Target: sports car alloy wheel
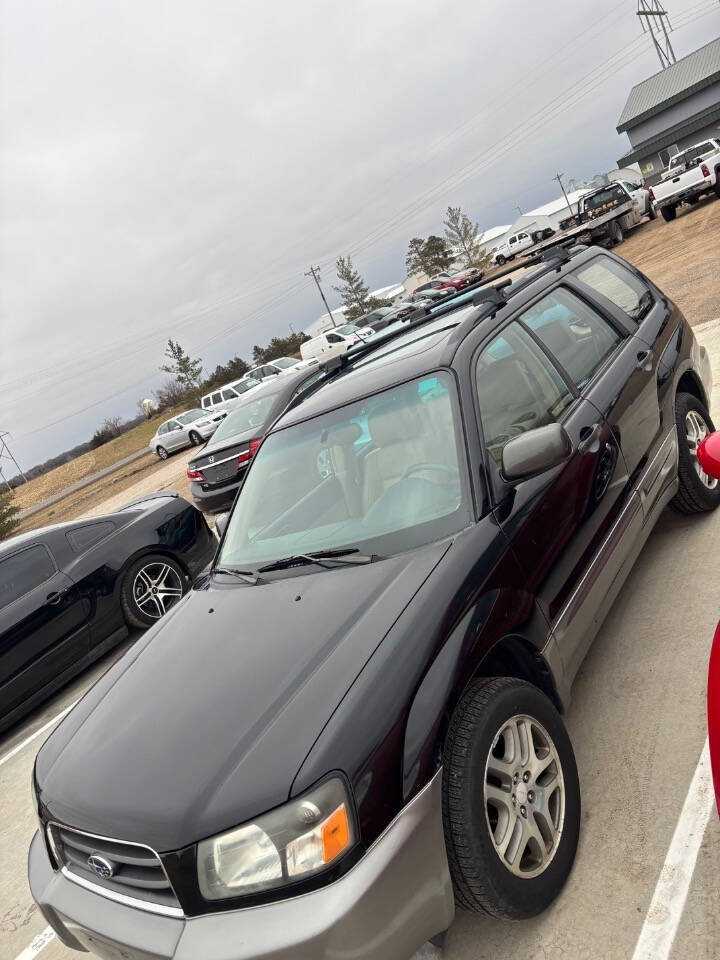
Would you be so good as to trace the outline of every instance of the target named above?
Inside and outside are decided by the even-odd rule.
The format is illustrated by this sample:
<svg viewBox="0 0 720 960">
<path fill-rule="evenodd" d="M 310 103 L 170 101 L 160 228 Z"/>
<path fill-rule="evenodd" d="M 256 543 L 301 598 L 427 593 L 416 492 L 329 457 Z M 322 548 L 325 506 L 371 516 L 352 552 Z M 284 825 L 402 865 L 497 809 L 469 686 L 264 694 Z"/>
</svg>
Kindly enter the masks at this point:
<svg viewBox="0 0 720 960">
<path fill-rule="evenodd" d="M 174 567 L 162 562 L 150 562 L 138 570 L 133 581 L 133 598 L 138 608 L 147 616 L 153 619 L 159 619 L 183 596 L 183 586 L 180 576 Z"/>
</svg>

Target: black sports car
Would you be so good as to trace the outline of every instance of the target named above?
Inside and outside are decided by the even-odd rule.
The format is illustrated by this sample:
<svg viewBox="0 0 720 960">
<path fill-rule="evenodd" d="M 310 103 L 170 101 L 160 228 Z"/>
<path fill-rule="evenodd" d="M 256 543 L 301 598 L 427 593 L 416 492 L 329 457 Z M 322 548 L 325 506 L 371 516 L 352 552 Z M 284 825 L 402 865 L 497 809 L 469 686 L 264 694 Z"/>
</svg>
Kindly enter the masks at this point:
<svg viewBox="0 0 720 960">
<path fill-rule="evenodd" d="M 289 404 L 324 375 L 317 365 L 275 377 L 258 389 L 243 398 L 243 402 L 232 410 L 207 443 L 188 463 L 187 470 L 191 493 L 197 506 L 207 513 L 215 513 L 229 510 L 250 464 L 266 432 Z"/>
<path fill-rule="evenodd" d="M 0 730 L 9 726 L 128 635 L 128 627 L 145 629 L 154 623 L 187 592 L 197 574 L 211 561 L 217 543 L 202 514 L 174 493 L 159 493 L 135 502 L 115 513 L 38 529 L 0 543 Z"/>
</svg>

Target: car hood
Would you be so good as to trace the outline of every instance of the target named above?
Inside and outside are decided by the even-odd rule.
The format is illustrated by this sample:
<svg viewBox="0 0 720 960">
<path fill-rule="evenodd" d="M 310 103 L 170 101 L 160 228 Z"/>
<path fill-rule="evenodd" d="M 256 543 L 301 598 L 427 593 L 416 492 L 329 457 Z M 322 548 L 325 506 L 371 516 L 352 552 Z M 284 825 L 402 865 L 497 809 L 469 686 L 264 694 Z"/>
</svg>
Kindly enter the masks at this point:
<svg viewBox="0 0 720 960">
<path fill-rule="evenodd" d="M 103 676 L 52 734 L 37 756 L 36 775 L 40 801 L 50 818 L 98 835 L 148 844 L 159 852 L 173 851 L 242 823 L 285 801 L 298 769 L 336 707 L 398 617 L 449 548 L 446 541 L 382 561 L 283 578 L 252 586 L 233 582 L 195 590 Z"/>
</svg>

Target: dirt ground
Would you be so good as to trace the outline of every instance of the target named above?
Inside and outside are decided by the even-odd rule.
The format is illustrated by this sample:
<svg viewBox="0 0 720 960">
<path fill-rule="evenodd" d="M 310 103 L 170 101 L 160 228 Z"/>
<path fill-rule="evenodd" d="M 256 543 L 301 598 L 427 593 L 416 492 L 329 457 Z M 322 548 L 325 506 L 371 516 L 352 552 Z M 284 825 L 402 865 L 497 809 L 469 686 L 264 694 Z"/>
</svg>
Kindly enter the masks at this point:
<svg viewBox="0 0 720 960">
<path fill-rule="evenodd" d="M 637 227 L 615 251 L 643 271 L 679 305 L 692 326 L 720 317 L 720 202 L 714 199 L 705 200 L 693 207 L 682 208 L 674 222 L 667 223 L 660 217 L 653 222 L 646 222 Z M 189 499 L 189 483 L 185 475 L 187 454 L 177 454 L 167 464 L 156 460 L 151 455 L 127 466 L 66 498 L 23 522 L 20 531 L 96 512 L 102 503 L 102 510 L 115 509 L 123 504 L 122 493 L 132 486 L 132 492 L 127 498 L 158 489 L 171 489 Z M 31 483 L 45 486 L 46 496 L 103 466 L 113 454 L 119 458 L 142 446 L 154 431 L 157 419 L 136 428 L 134 442 L 130 434 L 74 461 Z M 85 462 L 101 452 L 105 463 L 93 463 L 92 471 Z M 23 494 L 18 490 L 18 504 L 24 507 L 29 504 L 20 501 Z M 37 502 L 43 496 L 37 496 L 30 502 Z"/>
</svg>

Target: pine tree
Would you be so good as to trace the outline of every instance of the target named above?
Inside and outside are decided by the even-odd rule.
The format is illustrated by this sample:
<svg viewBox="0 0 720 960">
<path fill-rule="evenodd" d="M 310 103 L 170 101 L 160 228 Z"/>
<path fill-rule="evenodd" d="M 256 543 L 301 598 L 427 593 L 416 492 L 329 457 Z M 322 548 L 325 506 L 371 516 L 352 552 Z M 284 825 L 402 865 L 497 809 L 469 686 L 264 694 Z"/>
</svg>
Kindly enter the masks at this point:
<svg viewBox="0 0 720 960">
<path fill-rule="evenodd" d="M 202 359 L 191 359 L 187 353 L 183 350 L 179 343 L 169 338 L 165 353 L 166 358 L 171 361 L 169 364 L 163 365 L 158 369 L 173 376 L 180 386 L 187 391 L 194 390 L 199 387 L 202 371 Z"/>
<path fill-rule="evenodd" d="M 473 224 L 467 214 L 463 213 L 460 207 L 449 206 L 444 223 L 446 239 L 468 268 L 478 266 L 483 258 L 478 246 L 479 228 L 477 223 Z"/>
<path fill-rule="evenodd" d="M 11 500 L 13 495 L 9 492 L 2 492 L 0 495 L 0 540 L 3 540 L 12 534 L 19 524 L 17 516 L 21 509 Z"/>
<path fill-rule="evenodd" d="M 352 263 L 351 256 L 345 257 L 341 256 L 336 259 L 336 269 L 339 285 L 332 288 L 339 293 L 345 310 L 345 315 L 348 320 L 354 319 L 374 309 L 375 302 L 369 295 L 368 287 Z"/>
<path fill-rule="evenodd" d="M 410 242 L 406 259 L 406 267 L 409 274 L 422 273 L 431 276 L 447 269 L 453 261 L 454 257 L 445 240 L 435 235 L 430 235 L 425 241 L 420 238 L 413 238 Z"/>
</svg>

